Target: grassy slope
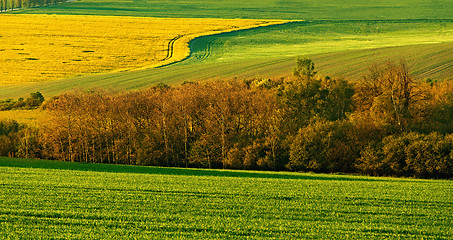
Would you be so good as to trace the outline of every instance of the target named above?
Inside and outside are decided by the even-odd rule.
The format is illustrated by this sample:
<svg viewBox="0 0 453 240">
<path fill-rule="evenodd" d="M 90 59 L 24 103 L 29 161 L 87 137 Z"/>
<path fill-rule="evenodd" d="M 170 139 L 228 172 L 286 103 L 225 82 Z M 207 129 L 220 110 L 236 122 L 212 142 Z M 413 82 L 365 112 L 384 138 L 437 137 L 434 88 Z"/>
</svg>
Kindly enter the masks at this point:
<svg viewBox="0 0 453 240">
<path fill-rule="evenodd" d="M 35 110 L 18 110 L 0 111 L 0 121 L 14 120 L 22 124 L 26 124 L 30 126 L 37 126 L 38 122 L 38 120 L 46 117 L 45 112 L 41 110 L 37 109 L 33 109 Z"/>
<path fill-rule="evenodd" d="M 433 0 L 429 1 L 423 0 L 376 0 L 372 1 L 352 0 L 320 0 L 316 1 L 306 0 L 264 0 L 258 1 L 224 0 L 213 1 L 209 0 L 174 0 L 170 1 L 152 0 L 135 0 L 131 1 L 115 0 L 81 0 L 81 1 L 35 9 L 28 9 L 23 12 L 30 13 L 64 14 L 122 15 L 136 16 L 204 18 L 239 18 L 262 19 L 304 19 L 308 20 L 317 19 L 366 19 L 370 20 L 385 19 L 441 19 L 450 18 L 453 11 L 453 5 L 450 0 Z"/>
<path fill-rule="evenodd" d="M 196 39 L 191 44 L 191 58 L 185 61 L 184 64 L 204 63 L 223 63 L 282 57 L 310 56 L 317 61 L 322 74 L 337 76 L 341 75 L 349 78 L 358 79 L 373 62 L 380 62 L 390 59 L 406 58 L 412 66 L 413 74 L 420 78 L 429 77 L 440 80 L 448 80 L 453 79 L 452 49 L 453 35 L 453 21 L 449 20 L 437 21 L 403 21 L 328 21 L 298 22 L 279 26 L 263 28 L 247 31 L 234 32 L 215 36 L 208 36 Z M 278 66 L 269 66 L 269 69 L 260 68 L 266 75 Z M 287 71 L 291 69 L 291 66 L 286 66 Z M 355 50 L 370 49 L 363 51 Z"/>
<path fill-rule="evenodd" d="M 381 62 L 386 58 L 398 59 L 402 57 L 409 60 L 417 77 L 422 79 L 428 77 L 441 80 L 451 79 L 453 71 L 451 61 L 453 25 L 450 13 L 453 6 L 449 1 L 405 1 L 387 0 L 373 1 L 373 4 L 351 0 L 343 2 L 328 0 L 314 2 L 310 1 L 262 1 L 250 3 L 237 0 L 211 1 L 173 1 L 169 2 L 157 1 L 137 1 L 133 3 L 121 1 L 86 0 L 67 4 L 23 11 L 29 13 L 86 14 L 147 16 L 226 17 L 300 19 L 336 19 L 336 21 L 315 21 L 311 23 L 300 23 L 228 34 L 198 39 L 192 43 L 193 57 L 182 63 L 151 70 L 85 76 L 40 84 L 4 87 L 0 93 L 0 98 L 26 96 L 32 91 L 42 91 L 47 97 L 75 87 L 87 88 L 100 87 L 104 88 L 135 89 L 151 86 L 160 82 L 172 84 L 188 80 L 192 81 L 212 79 L 264 77 L 275 77 L 289 75 L 294 64 L 294 57 L 300 55 L 311 56 L 316 62 L 319 71 L 324 75 L 337 76 L 358 79 L 372 62 Z M 344 19 L 451 19 L 445 20 L 362 21 L 344 21 Z M 359 50 L 367 48 L 383 48 L 378 50 Z M 405 46 L 400 48 L 388 48 L 392 46 Z M 435 44 L 442 42 L 450 43 Z"/>
<path fill-rule="evenodd" d="M 46 83 L 2 87 L 0 94 L 0 99 L 11 97 L 27 96 L 31 92 L 41 91 L 47 97 L 75 88 L 106 88 L 130 90 L 143 88 L 155 85 L 159 83 L 178 84 L 187 81 L 196 81 L 238 78 L 252 78 L 256 77 L 271 78 L 282 76 L 290 76 L 295 63 L 295 57 L 284 57 L 282 58 L 275 58 L 250 60 L 226 63 L 210 63 L 176 64 L 159 68 L 128 72 L 93 75 L 69 79 L 58 80 Z M 364 50 L 360 50 L 319 54 L 312 57 L 320 74 L 358 80 L 372 63 L 381 63 L 389 59 L 397 61 L 401 58 L 405 58 L 411 66 L 416 78 L 422 80 L 427 77 L 439 80 L 452 80 L 453 65 L 451 59 L 453 52 L 453 43 L 444 43 L 440 44 L 431 44 Z"/>
<path fill-rule="evenodd" d="M 304 55 L 314 55 L 322 53 L 361 49 L 366 49 L 432 43 L 453 42 L 453 20 L 447 20 L 413 21 L 402 20 L 398 21 L 318 21 L 289 23 L 282 26 L 274 26 L 245 31 L 238 31 L 230 33 L 203 37 L 194 40 L 191 44 L 192 58 L 188 63 L 195 62 L 223 62 L 262 58 Z"/>
<path fill-rule="evenodd" d="M 453 201 L 453 183 L 449 181 L 360 177 L 345 175 L 333 175 L 213 170 L 179 169 L 91 164 L 0 158 L 0 235 L 7 238 L 59 238 L 70 239 L 79 238 L 102 239 L 108 238 L 123 239 L 173 238 L 196 239 L 217 239 L 221 238 L 248 239 L 278 238 L 283 239 L 311 238 L 350 239 L 449 239 L 453 233 L 452 221 Z"/>
</svg>

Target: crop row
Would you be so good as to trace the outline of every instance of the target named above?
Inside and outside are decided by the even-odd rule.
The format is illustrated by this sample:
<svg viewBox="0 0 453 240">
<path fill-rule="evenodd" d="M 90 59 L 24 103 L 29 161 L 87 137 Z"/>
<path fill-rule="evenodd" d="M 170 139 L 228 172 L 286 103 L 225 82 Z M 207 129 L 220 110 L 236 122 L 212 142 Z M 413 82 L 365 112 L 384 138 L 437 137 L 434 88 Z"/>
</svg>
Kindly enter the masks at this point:
<svg viewBox="0 0 453 240">
<path fill-rule="evenodd" d="M 238 18 L 261 19 L 287 19 L 291 20 L 300 19 L 328 19 L 332 20 L 361 19 L 371 20 L 376 19 L 451 19 L 452 5 L 449 0 L 437 0 L 433 1 L 417 0 L 406 1 L 392 0 L 378 0 L 367 2 L 359 0 L 346 0 L 342 1 L 326 0 L 320 0 L 315 2 L 306 0 L 288 1 L 265 0 L 257 1 L 230 0 L 216 1 L 184 0 L 163 1 L 157 0 L 136 0 L 132 2 L 123 0 L 85 0 L 73 2 L 69 4 L 62 4 L 49 8 L 29 8 L 22 12 L 29 13 L 75 15 L 85 14 L 94 15 L 129 16 L 152 17 L 176 17 L 199 18 L 221 18 L 234 19 Z"/>
<path fill-rule="evenodd" d="M 239 31 L 201 37 L 191 42 L 192 62 L 215 62 L 227 62 L 250 59 L 306 55 L 316 55 L 335 52 L 341 52 L 365 49 L 376 49 L 390 47 L 453 42 L 453 22 L 449 20 L 420 20 L 418 21 L 328 21 L 296 22 L 282 25 L 243 31 Z M 404 57 L 409 58 L 412 54 L 406 53 Z"/>
<path fill-rule="evenodd" d="M 299 175 L 302 179 L 268 178 L 243 177 L 219 177 L 199 175 L 175 175 L 114 173 L 66 170 L 52 170 L 0 167 L 1 178 L 0 193 L 0 235 L 19 238 L 32 234 L 38 238 L 77 238 L 89 236 L 97 239 L 112 236 L 124 238 L 174 237 L 189 238 L 300 238 L 304 237 L 315 238 L 323 237 L 344 239 L 377 238 L 405 238 L 446 239 L 452 234 L 451 217 L 448 213 L 453 210 L 451 183 L 447 181 L 401 180 L 333 176 Z"/>
</svg>

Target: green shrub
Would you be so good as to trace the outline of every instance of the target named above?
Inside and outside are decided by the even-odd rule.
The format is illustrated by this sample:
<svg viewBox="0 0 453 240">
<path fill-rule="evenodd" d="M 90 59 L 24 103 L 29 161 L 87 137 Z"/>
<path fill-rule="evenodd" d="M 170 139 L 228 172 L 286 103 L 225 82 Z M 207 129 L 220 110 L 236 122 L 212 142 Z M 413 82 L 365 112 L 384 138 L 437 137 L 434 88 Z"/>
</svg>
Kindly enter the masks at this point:
<svg viewBox="0 0 453 240">
<path fill-rule="evenodd" d="M 408 170 L 416 176 L 419 177 L 449 177 L 453 176 L 453 136 L 452 134 L 445 136 L 438 133 L 434 132 L 413 141 L 406 148 L 406 161 Z"/>
<path fill-rule="evenodd" d="M 36 92 L 34 93 L 30 93 L 30 97 L 26 99 L 20 98 L 16 101 L 12 99 L 7 99 L 3 101 L 0 101 L 0 111 L 5 111 L 15 109 L 34 109 L 39 107 L 44 101 L 45 100 L 43 96 L 40 92 Z"/>
<path fill-rule="evenodd" d="M 298 134 L 293 139 L 290 149 L 290 160 L 287 166 L 289 169 L 298 171 L 333 172 L 353 172 L 354 168 L 355 154 L 352 141 L 348 133 L 351 128 L 350 124 L 345 121 L 341 121 L 329 122 L 319 121 L 299 130 Z"/>
<path fill-rule="evenodd" d="M 385 138 L 380 142 L 369 143 L 361 152 L 361 156 L 356 165 L 359 170 L 364 173 L 374 175 L 399 176 L 410 176 L 430 178 L 447 178 L 453 176 L 453 134 L 445 135 L 435 132 L 428 134 L 424 134 L 412 132 L 408 132 L 400 135 L 391 135 Z"/>
<path fill-rule="evenodd" d="M 367 145 L 361 152 L 361 156 L 358 160 L 356 164 L 356 168 L 361 172 L 365 174 L 377 176 L 384 175 L 384 168 L 382 158 L 383 160 L 384 156 L 382 150 L 382 143 L 380 142 L 372 142 Z"/>
</svg>

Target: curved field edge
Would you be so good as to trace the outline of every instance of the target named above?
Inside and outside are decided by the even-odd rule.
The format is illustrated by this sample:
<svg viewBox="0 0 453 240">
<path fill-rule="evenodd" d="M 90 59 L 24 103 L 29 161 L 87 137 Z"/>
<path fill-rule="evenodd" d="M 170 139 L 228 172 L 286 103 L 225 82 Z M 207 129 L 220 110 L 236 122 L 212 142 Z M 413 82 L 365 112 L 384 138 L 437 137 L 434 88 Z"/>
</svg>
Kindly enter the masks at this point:
<svg viewBox="0 0 453 240">
<path fill-rule="evenodd" d="M 315 55 L 333 52 L 350 51 L 364 49 L 372 49 L 434 43 L 453 42 L 453 22 L 448 20 L 434 21 L 397 20 L 392 21 L 312 21 L 296 22 L 284 25 L 222 34 L 197 38 L 190 44 L 192 55 L 185 64 L 201 62 L 220 62 L 237 61 L 260 58 L 297 56 L 302 54 L 307 55 Z"/>
<path fill-rule="evenodd" d="M 48 81 L 75 76 L 97 73 L 103 73 L 153 67 L 181 60 L 190 53 L 186 43 L 196 37 L 225 31 L 229 31 L 283 23 L 283 21 L 229 19 L 181 19 L 97 16 L 43 15 L 22 15 L 1 14 L 0 19 L 4 27 L 0 39 L 0 85 L 12 85 L 24 83 Z"/>
<path fill-rule="evenodd" d="M 238 27 L 229 29 L 221 30 L 217 30 L 195 34 L 191 34 L 179 36 L 171 40 L 168 45 L 168 52 L 167 56 L 164 60 L 157 63 L 153 65 L 133 70 L 140 70 L 152 68 L 160 67 L 184 61 L 185 60 L 190 57 L 191 53 L 190 48 L 190 42 L 197 38 L 207 36 L 218 35 L 220 34 L 253 29 L 270 26 L 276 26 L 285 24 L 291 22 L 298 22 L 296 21 L 274 20 L 253 20 L 259 23 L 250 26 Z M 230 20 L 228 19 L 222 19 L 225 20 Z"/>
<path fill-rule="evenodd" d="M 277 172 L 266 172 L 190 169 L 145 167 L 118 165 L 72 163 L 41 160 L 13 159 L 0 157 L 0 227 L 0 235 L 6 238 L 17 239 L 32 237 L 46 239 L 56 238 L 73 239 L 151 239 L 155 238 L 164 239 L 302 239 L 308 237 L 334 239 L 449 239 L 453 231 L 451 212 L 453 208 L 452 182 L 447 180 L 427 180 L 363 177 L 347 175 Z"/>
<path fill-rule="evenodd" d="M 295 63 L 295 57 L 287 57 L 283 58 L 271 58 L 223 63 L 175 64 L 158 68 L 117 73 L 101 74 L 58 80 L 46 83 L 31 84 L 14 86 L 4 86 L 0 92 L 0 99 L 9 98 L 26 97 L 31 92 L 41 91 L 47 98 L 76 88 L 84 89 L 99 88 L 124 90 L 143 89 L 160 83 L 171 84 L 178 84 L 189 81 L 225 80 L 235 78 L 249 79 L 254 78 L 273 78 L 290 76 Z M 360 80 L 362 75 L 368 71 L 368 67 L 375 63 L 382 63 L 388 60 L 397 61 L 402 58 L 406 59 L 416 79 L 429 78 L 440 81 L 453 81 L 453 64 L 451 60 L 453 53 L 453 43 L 442 43 L 440 44 L 430 44 L 349 51 L 322 54 L 309 56 L 314 60 L 318 74 L 333 77 L 342 77 L 352 80 Z"/>
</svg>

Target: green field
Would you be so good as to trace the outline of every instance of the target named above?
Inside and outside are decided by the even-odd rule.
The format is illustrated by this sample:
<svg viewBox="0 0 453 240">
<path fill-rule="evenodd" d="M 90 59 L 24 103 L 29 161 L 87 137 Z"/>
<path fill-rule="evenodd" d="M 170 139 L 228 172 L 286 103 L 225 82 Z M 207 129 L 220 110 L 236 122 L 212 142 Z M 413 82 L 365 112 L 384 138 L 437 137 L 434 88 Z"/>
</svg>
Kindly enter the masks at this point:
<svg viewBox="0 0 453 240">
<path fill-rule="evenodd" d="M 339 175 L 213 170 L 181 169 L 91 164 L 0 158 L 0 235 L 4 239 L 87 239 L 160 239 L 164 238 L 185 239 L 307 239 L 319 238 L 340 239 L 450 239 L 453 234 L 453 182 L 445 180 L 422 180 L 364 177 Z"/>
<path fill-rule="evenodd" d="M 146 88 L 160 83 L 179 84 L 185 81 L 202 81 L 238 78 L 250 79 L 255 77 L 270 78 L 292 75 L 292 70 L 295 65 L 295 57 L 281 57 L 279 58 L 265 58 L 228 62 L 193 62 L 189 65 L 184 62 L 158 68 L 137 71 L 92 75 L 84 76 L 68 79 L 55 80 L 50 82 L 12 86 L 2 86 L 0 93 L 0 99 L 23 97 L 27 97 L 29 93 L 39 91 L 43 93 L 46 98 L 74 88 L 88 89 L 93 88 L 102 88 L 128 90 Z M 441 81 L 453 79 L 453 63 L 450 58 L 453 54 L 453 42 L 448 43 L 415 45 L 405 46 L 326 53 L 310 56 L 315 62 L 319 74 L 334 77 L 343 77 L 353 80 L 358 80 L 368 71 L 368 67 L 375 63 L 383 63 L 388 60 L 397 61 L 401 58 L 405 58 L 408 62 L 416 79 L 422 80 L 429 78 Z"/>
<path fill-rule="evenodd" d="M 228 62 L 242 60 L 275 57 L 292 57 L 300 55 L 316 55 L 324 53 L 356 50 L 361 49 L 370 49 L 431 43 L 453 42 L 453 20 L 432 21 L 423 21 L 330 21 L 296 22 L 288 24 L 235 32 L 203 37 L 196 39 L 191 43 L 192 58 L 188 60 L 187 64 L 194 62 Z"/>
<path fill-rule="evenodd" d="M 431 180 L 400 178 L 383 178 L 333 174 L 186 169 L 79 163 L 0 157 L 0 239 L 265 239 L 451 239 L 453 235 L 453 182 L 449 180 Z M 14 14 L 61 14 L 150 17 L 284 19 L 301 21 L 198 38 L 190 43 L 191 55 L 186 60 L 158 68 L 89 75 L 32 84 L 4 86 L 0 87 L 0 99 L 26 97 L 32 92 L 40 91 L 47 98 L 75 88 L 100 88 L 130 90 L 146 88 L 160 83 L 179 84 L 185 81 L 208 81 L 226 79 L 276 78 L 290 76 L 297 56 L 307 56 L 314 60 L 318 73 L 323 76 L 342 77 L 355 81 L 360 80 L 371 64 L 393 60 L 406 59 L 415 77 L 421 80 L 428 78 L 441 81 L 453 81 L 453 5 L 451 0 L 378 0 L 372 1 L 344 0 L 271 0 L 253 1 L 231 0 L 131 0 L 81 0 L 57 5 L 13 11 Z"/>
<path fill-rule="evenodd" d="M 224 0 L 213 1 L 209 0 L 173 0 L 169 1 L 153 0 L 81 0 L 74 2 L 41 8 L 29 9 L 23 12 L 28 13 L 61 14 L 120 15 L 150 17 L 220 18 L 279 19 L 302 20 L 325 19 L 335 20 L 358 19 L 376 20 L 381 19 L 450 19 L 453 11 L 453 5 L 450 0 L 406 0 L 402 1 L 396 0 L 376 0 L 372 1 L 350 0 L 341 1 L 335 0 L 322 0 L 318 1 L 300 0 L 264 0 L 258 1 Z"/>
</svg>

